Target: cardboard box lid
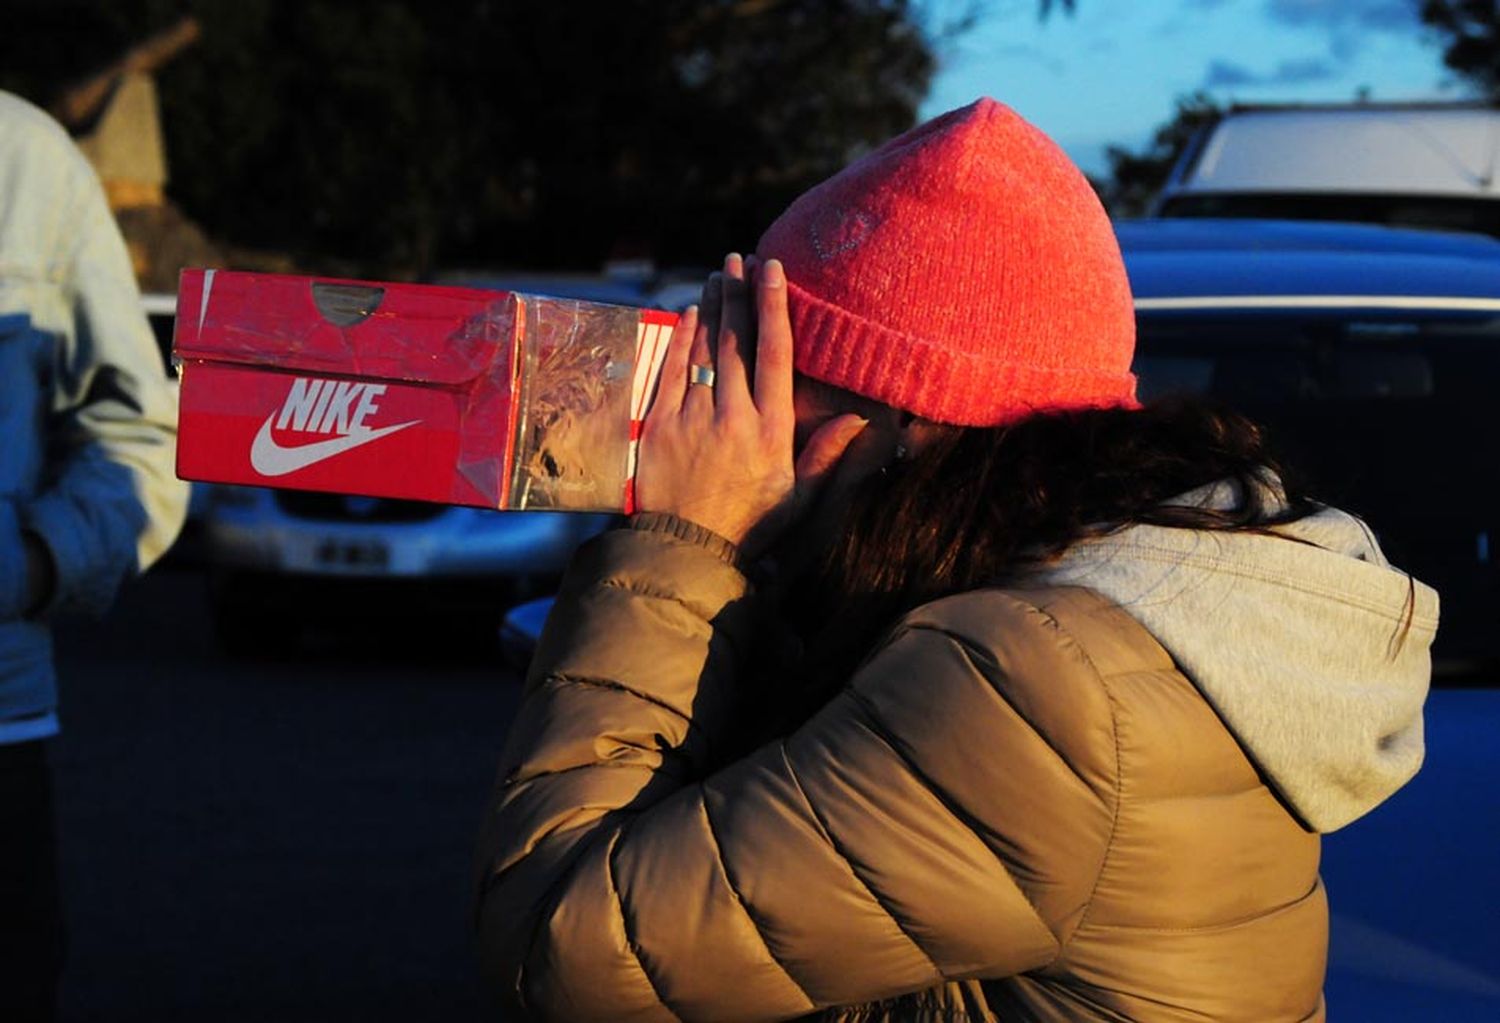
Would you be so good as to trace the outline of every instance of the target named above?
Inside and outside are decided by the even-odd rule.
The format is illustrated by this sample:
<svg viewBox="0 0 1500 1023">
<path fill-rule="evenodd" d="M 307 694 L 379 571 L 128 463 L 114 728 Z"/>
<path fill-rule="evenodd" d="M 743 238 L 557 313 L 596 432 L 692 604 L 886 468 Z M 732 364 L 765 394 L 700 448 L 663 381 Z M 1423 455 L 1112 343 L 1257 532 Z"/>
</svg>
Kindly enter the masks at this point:
<svg viewBox="0 0 1500 1023">
<path fill-rule="evenodd" d="M 340 279 L 189 269 L 180 278 L 173 354 L 182 362 L 198 361 L 268 367 L 288 372 L 334 374 L 443 386 L 464 386 L 499 363 L 508 368 L 517 338 L 519 298 L 511 293 L 445 286 L 373 283 Z"/>
</svg>

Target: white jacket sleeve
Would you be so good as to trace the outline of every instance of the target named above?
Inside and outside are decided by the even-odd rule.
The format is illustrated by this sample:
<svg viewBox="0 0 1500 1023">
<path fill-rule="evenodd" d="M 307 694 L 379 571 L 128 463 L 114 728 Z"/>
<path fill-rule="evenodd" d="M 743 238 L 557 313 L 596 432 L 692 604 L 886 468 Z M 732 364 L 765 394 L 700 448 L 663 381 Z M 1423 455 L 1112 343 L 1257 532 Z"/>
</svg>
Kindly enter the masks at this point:
<svg viewBox="0 0 1500 1023">
<path fill-rule="evenodd" d="M 98 612 L 106 608 L 121 581 L 157 560 L 176 537 L 185 516 L 189 488 L 175 477 L 176 400 L 144 312 L 125 245 L 94 172 L 71 142 L 39 133 L 36 142 L 50 160 L 58 212 L 46 220 L 56 231 L 49 262 L 51 311 L 35 327 L 52 335 L 44 441 L 46 448 L 45 468 L 37 488 L 17 509 L 21 527 L 40 535 L 53 556 L 57 585 L 47 609 Z"/>
</svg>

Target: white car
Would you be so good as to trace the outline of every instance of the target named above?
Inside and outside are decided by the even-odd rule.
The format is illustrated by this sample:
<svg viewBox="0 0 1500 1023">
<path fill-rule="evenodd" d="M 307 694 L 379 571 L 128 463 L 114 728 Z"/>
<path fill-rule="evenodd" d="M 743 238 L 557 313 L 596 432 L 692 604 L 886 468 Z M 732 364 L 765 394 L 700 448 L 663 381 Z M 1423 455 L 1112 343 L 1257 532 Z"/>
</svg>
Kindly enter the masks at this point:
<svg viewBox="0 0 1500 1023">
<path fill-rule="evenodd" d="M 1191 141 L 1154 205 L 1153 215 L 1164 217 L 1233 217 L 1336 220 L 1500 234 L 1500 109 L 1480 103 L 1353 103 L 1318 105 L 1237 106 Z"/>
<path fill-rule="evenodd" d="M 141 296 L 142 306 L 163 359 L 163 364 L 174 399 L 178 395 L 179 378 L 172 360 L 172 348 L 176 309 L 176 296 L 172 294 L 147 292 Z M 201 559 L 201 526 L 210 496 L 210 486 L 200 483 L 190 483 L 187 517 L 182 532 L 168 554 L 169 561 L 179 563 L 195 563 Z"/>
<path fill-rule="evenodd" d="M 230 651 L 251 654 L 291 647 L 309 627 L 353 625 L 363 629 L 420 617 L 424 628 L 456 622 L 467 636 L 493 638 L 503 607 L 555 583 L 578 544 L 610 523 L 610 515 L 557 512 L 506 512 L 433 503 L 277 489 L 211 485 L 203 518 L 203 544 L 210 571 L 210 600 L 219 638 Z M 621 304 L 646 304 L 641 292 L 606 278 L 469 277 L 453 283 Z"/>
</svg>

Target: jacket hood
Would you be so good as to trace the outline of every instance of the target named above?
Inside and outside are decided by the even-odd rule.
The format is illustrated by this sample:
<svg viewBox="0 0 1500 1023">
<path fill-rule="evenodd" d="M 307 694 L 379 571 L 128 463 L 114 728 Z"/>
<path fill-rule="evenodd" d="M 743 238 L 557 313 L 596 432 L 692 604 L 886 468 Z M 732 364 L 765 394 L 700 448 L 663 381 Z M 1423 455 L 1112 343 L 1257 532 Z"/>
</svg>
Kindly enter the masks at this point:
<svg viewBox="0 0 1500 1023">
<path fill-rule="evenodd" d="M 1351 514 L 1328 507 L 1274 530 L 1276 534 L 1202 531 L 1139 525 L 1073 547 L 1041 573 L 1044 583 L 1085 586 L 1114 601 L 1152 633 L 1207 699 L 1263 774 L 1308 826 L 1329 833 L 1363 815 L 1403 785 L 1420 767 L 1424 754 L 1422 709 L 1431 676 L 1430 648 L 1438 622 L 1438 593 L 1388 563 L 1367 525 Z M 1188 494 L 1171 503 L 1216 508 L 1233 507 L 1238 488 L 1223 482 Z"/>
</svg>

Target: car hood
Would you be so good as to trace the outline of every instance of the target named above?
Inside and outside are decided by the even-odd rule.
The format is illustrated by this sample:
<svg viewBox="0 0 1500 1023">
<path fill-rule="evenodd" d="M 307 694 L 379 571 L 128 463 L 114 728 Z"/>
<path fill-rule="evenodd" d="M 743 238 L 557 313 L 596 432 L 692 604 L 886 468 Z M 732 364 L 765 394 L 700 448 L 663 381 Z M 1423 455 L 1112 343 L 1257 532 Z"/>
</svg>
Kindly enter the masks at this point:
<svg viewBox="0 0 1500 1023">
<path fill-rule="evenodd" d="M 1122 250 L 1128 254 L 1146 252 L 1253 252 L 1326 251 L 1448 256 L 1463 258 L 1500 258 L 1500 241 L 1487 235 L 1465 232 L 1347 222 L 1266 219 L 1258 218 L 1160 217 L 1116 221 L 1115 228 Z"/>
<path fill-rule="evenodd" d="M 1247 220 L 1163 219 L 1117 222 L 1116 229 L 1138 309 L 1151 309 L 1161 299 L 1214 298 L 1219 306 L 1274 307 L 1280 298 L 1298 307 L 1359 308 L 1364 297 L 1372 308 L 1394 303 L 1403 308 L 1465 309 L 1480 308 L 1492 314 L 1500 307 L 1500 241 L 1479 235 L 1365 225 Z"/>
</svg>

